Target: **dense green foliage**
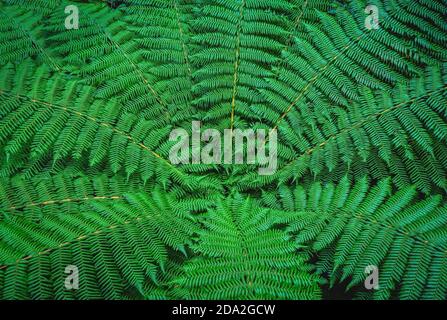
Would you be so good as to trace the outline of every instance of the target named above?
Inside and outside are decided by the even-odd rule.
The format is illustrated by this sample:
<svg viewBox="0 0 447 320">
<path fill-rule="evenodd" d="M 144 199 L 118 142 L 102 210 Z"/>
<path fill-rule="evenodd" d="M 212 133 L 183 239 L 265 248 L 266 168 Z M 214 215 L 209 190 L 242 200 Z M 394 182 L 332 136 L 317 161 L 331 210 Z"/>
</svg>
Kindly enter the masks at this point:
<svg viewBox="0 0 447 320">
<path fill-rule="evenodd" d="M 0 299 L 316 299 L 333 297 L 334 292 L 347 291 L 346 297 L 361 299 L 447 299 L 447 23 L 447 4 L 441 0 L 171 0 L 1 0 L 0 13 Z M 169 133 L 176 127 L 191 131 L 191 121 L 201 121 L 204 128 L 261 128 L 278 130 L 278 170 L 272 175 L 258 175 L 257 165 L 171 165 Z M 380 283 L 378 291 L 364 288 L 365 266 L 378 265 Z M 67 290 L 64 285 L 67 264 L 79 267 L 79 290 Z M 379 10 L 379 29 L 365 29 L 366 5 L 375 4 Z M 65 28 L 66 5 L 79 7 L 79 30 Z"/>
</svg>

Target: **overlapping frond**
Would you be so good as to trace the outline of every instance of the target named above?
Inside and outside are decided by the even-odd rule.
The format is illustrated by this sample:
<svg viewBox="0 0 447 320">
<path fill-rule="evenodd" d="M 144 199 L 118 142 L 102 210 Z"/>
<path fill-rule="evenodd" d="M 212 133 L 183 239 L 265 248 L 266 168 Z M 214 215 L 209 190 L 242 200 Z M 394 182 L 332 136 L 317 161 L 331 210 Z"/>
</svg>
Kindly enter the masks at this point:
<svg viewBox="0 0 447 320">
<path fill-rule="evenodd" d="M 96 167 L 106 162 L 113 172 L 124 171 L 127 177 L 137 173 L 144 182 L 156 178 L 160 183 L 168 184 L 170 179 L 190 188 L 203 184 L 211 188 L 216 186 L 215 183 L 206 183 L 202 180 L 188 175 L 172 165 L 168 160 L 169 145 L 164 138 L 169 135 L 170 127 L 158 128 L 158 121 L 139 118 L 131 113 L 120 113 L 120 105 L 117 100 L 100 100 L 95 98 L 94 87 L 82 85 L 77 80 L 68 80 L 58 74 L 53 74 L 49 67 L 41 66 L 36 68 L 30 59 L 17 66 L 7 65 L 1 71 L 4 77 L 0 93 L 1 102 L 3 106 L 0 114 L 1 142 L 4 155 L 4 170 L 8 174 L 27 164 L 32 166 L 43 160 L 51 159 L 53 164 L 71 157 L 80 161 L 86 160 L 88 166 Z M 30 76 L 36 78 L 30 86 L 27 80 Z"/>
<path fill-rule="evenodd" d="M 135 191 L 123 180 L 101 176 L 93 177 L 80 176 L 74 178 L 67 173 L 52 177 L 35 179 L 31 182 L 19 176 L 9 181 L 2 181 L 0 185 L 3 202 L 0 230 L 2 241 L 0 245 L 0 296 L 4 299 L 70 299 L 123 298 L 129 290 L 135 290 L 142 295 L 148 295 L 147 287 L 163 278 L 170 254 L 168 250 L 177 250 L 186 254 L 185 247 L 196 228 L 186 206 L 182 207 L 175 203 L 175 198 L 164 194 L 158 189 L 144 193 L 135 186 Z M 76 266 L 79 272 L 79 292 L 71 291 L 65 287 L 66 272 L 66 266 Z"/>
<path fill-rule="evenodd" d="M 272 201 L 266 194 L 265 203 L 281 207 L 288 211 L 278 213 L 279 219 L 287 224 L 287 231 L 300 246 L 308 246 L 310 251 L 319 254 L 318 272 L 329 276 L 331 284 L 347 281 L 347 289 L 357 287 L 356 294 L 381 299 L 397 298 L 402 299 L 444 299 L 447 295 L 447 288 L 445 280 L 447 276 L 447 208 L 439 195 L 418 199 L 416 187 L 407 187 L 393 192 L 390 179 L 382 179 L 372 186 L 365 177 L 354 185 L 350 185 L 348 179 L 344 178 L 338 185 L 314 183 L 305 188 L 298 186 L 294 188 L 283 187 L 279 191 L 279 199 Z M 365 271 L 368 266 L 378 267 L 379 275 L 378 290 L 368 291 L 363 284 L 366 277 Z"/>
<path fill-rule="evenodd" d="M 267 177 L 256 177 L 256 173 L 250 173 L 241 180 L 240 187 L 244 189 L 256 188 L 276 180 L 280 182 L 299 179 L 306 176 L 323 177 L 328 181 L 335 180 L 347 173 L 354 176 L 368 175 L 376 179 L 392 176 L 394 183 L 400 187 L 415 184 L 420 191 L 429 194 L 435 187 L 445 192 L 446 188 L 445 158 L 446 150 L 446 81 L 445 64 L 441 67 L 432 67 L 427 69 L 424 76 L 412 79 L 408 84 L 399 84 L 391 91 L 376 91 L 363 87 L 358 102 L 351 102 L 349 109 L 334 107 L 326 112 L 306 107 L 302 108 L 299 115 L 293 117 L 294 128 L 299 128 L 299 132 L 282 132 L 285 139 L 292 141 L 298 150 L 296 155 L 284 160 L 275 176 Z"/>
</svg>

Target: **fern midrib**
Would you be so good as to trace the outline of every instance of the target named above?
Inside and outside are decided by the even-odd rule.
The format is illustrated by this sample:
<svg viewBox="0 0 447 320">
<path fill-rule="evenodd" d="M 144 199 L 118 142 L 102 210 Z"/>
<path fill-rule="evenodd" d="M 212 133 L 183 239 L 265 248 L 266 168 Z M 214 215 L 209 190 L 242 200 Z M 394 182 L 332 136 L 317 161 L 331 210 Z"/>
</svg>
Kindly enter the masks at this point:
<svg viewBox="0 0 447 320">
<path fill-rule="evenodd" d="M 304 97 L 307 92 L 312 86 L 324 73 L 327 69 L 329 67 L 340 57 L 356 43 L 367 34 L 363 33 L 355 39 L 349 44 L 342 48 L 340 52 L 330 60 L 328 61 L 326 65 L 319 70 L 308 82 L 304 88 L 299 92 L 297 96 L 287 108 L 283 114 L 279 117 L 271 131 L 273 131 L 277 129 L 280 123 L 287 115 L 298 102 Z"/>
<path fill-rule="evenodd" d="M 40 202 L 30 202 L 30 203 L 18 206 L 12 206 L 7 209 L 12 211 L 16 210 L 19 210 L 31 207 L 52 205 L 55 204 L 71 203 L 73 202 L 77 203 L 86 201 L 99 200 L 114 200 L 123 199 L 123 196 L 113 195 L 109 196 L 96 196 L 92 197 L 74 198 L 68 198 L 53 200 L 48 200 Z"/>
<path fill-rule="evenodd" d="M 181 22 L 179 10 L 178 5 L 178 0 L 173 0 L 174 10 L 175 8 L 177 22 L 179 33 L 180 40 L 182 47 L 182 49 L 186 66 L 187 66 L 188 74 L 189 79 L 192 80 L 192 71 L 191 66 L 189 60 L 189 54 L 187 46 L 184 40 L 184 33 L 183 28 Z"/>
<path fill-rule="evenodd" d="M 121 46 L 115 41 L 111 35 L 106 29 L 106 28 L 101 25 L 95 20 L 89 17 L 88 18 L 89 20 L 96 24 L 99 29 L 106 37 L 117 50 L 122 54 L 138 75 L 143 82 L 145 86 L 149 89 L 149 92 L 153 95 L 157 102 L 165 108 L 165 113 L 167 118 L 170 117 L 168 105 L 160 96 L 155 90 L 146 78 L 143 72 L 139 67 L 129 56 Z"/>
<path fill-rule="evenodd" d="M 292 29 L 284 47 L 282 51 L 285 53 L 288 52 L 294 41 L 293 42 L 294 37 L 294 33 L 300 24 L 302 18 L 307 7 L 308 1 L 310 0 L 305 0 L 302 5 L 300 14 L 297 17 L 294 22 Z M 284 57 L 280 59 L 279 59 L 277 64 L 276 65 L 277 70 L 276 70 L 275 74 L 275 78 L 278 79 L 280 75 L 280 71 L 286 58 Z"/>
<path fill-rule="evenodd" d="M 244 273 L 243 280 L 244 280 L 247 287 L 247 294 L 251 294 L 253 289 L 253 283 L 249 281 L 250 273 L 250 267 L 246 258 L 248 257 L 248 250 L 247 246 L 244 241 L 243 232 L 243 230 L 242 230 L 237 222 L 236 218 L 234 215 L 232 210 L 230 209 L 229 213 L 232 221 L 236 229 L 237 235 L 239 239 L 239 243 L 241 244 L 243 259 Z"/>
<path fill-rule="evenodd" d="M 242 31 L 242 25 L 244 17 L 244 9 L 246 4 L 246 0 L 242 0 L 239 10 L 239 18 L 237 26 L 236 39 L 235 61 L 234 64 L 233 86 L 232 95 L 231 105 L 230 128 L 232 132 L 234 125 L 234 119 L 236 103 L 237 88 L 238 82 L 238 72 L 240 61 L 240 38 Z"/>
</svg>

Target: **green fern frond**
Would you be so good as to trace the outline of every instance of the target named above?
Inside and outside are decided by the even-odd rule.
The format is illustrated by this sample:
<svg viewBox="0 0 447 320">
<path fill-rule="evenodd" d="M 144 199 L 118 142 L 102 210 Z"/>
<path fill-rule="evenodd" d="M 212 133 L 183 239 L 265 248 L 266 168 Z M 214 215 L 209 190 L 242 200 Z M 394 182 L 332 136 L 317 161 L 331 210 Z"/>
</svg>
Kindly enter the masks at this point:
<svg viewBox="0 0 447 320">
<path fill-rule="evenodd" d="M 280 202 L 288 212 L 280 214 L 280 220 L 287 222 L 287 232 L 293 236 L 298 246 L 309 246 L 309 250 L 318 254 L 322 251 L 318 272 L 323 274 L 328 273 L 331 284 L 348 280 L 347 290 L 356 286 L 358 292 L 365 292 L 362 286 L 366 277 L 365 268 L 371 265 L 379 267 L 379 288 L 372 296 L 379 299 L 386 299 L 392 297 L 397 293 L 400 299 L 444 299 L 447 294 L 447 288 L 441 280 L 447 276 L 447 209 L 440 196 L 433 196 L 418 200 L 416 188 L 408 187 L 396 191 L 392 190 L 390 179 L 379 180 L 375 186 L 371 186 L 365 178 L 351 186 L 345 177 L 338 185 L 313 183 L 307 191 L 301 187 L 280 190 Z"/>
<path fill-rule="evenodd" d="M 0 276 L 2 280 L 1 295 L 3 299 L 43 299 L 56 298 L 71 299 L 122 298 L 127 290 L 136 290 L 143 294 L 148 281 L 156 284 L 163 274 L 170 255 L 169 250 L 177 250 L 186 254 L 185 247 L 196 228 L 188 210 L 179 208 L 173 210 L 174 200 L 157 189 L 153 190 L 150 196 L 140 192 L 122 194 L 118 191 L 127 184 L 115 185 L 116 180 L 103 177 L 94 177 L 92 181 L 85 177 L 79 177 L 72 183 L 68 175 L 53 177 L 51 183 L 41 179 L 37 186 L 40 194 L 35 194 L 35 189 L 30 188 L 20 176 L 13 180 L 14 187 L 2 186 L 1 190 L 8 202 L 24 201 L 28 195 L 30 203 L 3 208 L 7 213 L 1 218 L 0 231 L 3 240 L 0 249 Z M 73 294 L 64 287 L 65 267 L 74 264 L 79 270 L 81 291 L 77 294 Z M 48 200 L 48 196 L 55 196 L 56 192 L 61 192 L 60 198 Z M 47 199 L 38 203 L 34 198 Z M 17 190 L 13 195 L 6 192 Z M 58 188 L 49 194 L 52 188 Z M 101 195 L 105 192 L 109 195 Z"/>
<path fill-rule="evenodd" d="M 282 230 L 275 228 L 275 216 L 265 209 L 259 208 L 255 201 L 236 195 L 218 203 L 215 209 L 211 209 L 203 222 L 203 226 L 196 241 L 192 248 L 197 255 L 184 265 L 184 274 L 172 282 L 179 286 L 176 290 L 181 298 L 198 299 L 317 299 L 321 294 L 317 286 L 318 278 L 308 273 L 311 268 L 306 262 L 306 256 L 296 255 L 297 247 Z"/>
</svg>

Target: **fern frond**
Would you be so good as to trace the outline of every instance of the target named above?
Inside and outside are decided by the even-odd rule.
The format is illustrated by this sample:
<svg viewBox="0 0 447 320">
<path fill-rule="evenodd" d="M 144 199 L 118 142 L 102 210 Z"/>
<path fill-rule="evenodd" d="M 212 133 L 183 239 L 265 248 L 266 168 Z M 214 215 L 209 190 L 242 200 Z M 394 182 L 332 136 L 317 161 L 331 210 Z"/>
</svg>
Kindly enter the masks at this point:
<svg viewBox="0 0 447 320">
<path fill-rule="evenodd" d="M 318 278 L 308 273 L 310 268 L 306 263 L 306 257 L 296 254 L 297 247 L 282 230 L 275 228 L 275 218 L 269 211 L 258 207 L 255 201 L 235 195 L 217 204 L 216 208 L 209 211 L 203 222 L 203 226 L 195 243 L 192 247 L 197 256 L 188 261 L 183 268 L 185 273 L 172 282 L 180 287 L 175 290 L 182 298 L 199 299 L 315 299 L 321 296 L 317 285 Z"/>
<path fill-rule="evenodd" d="M 2 183 L 1 189 L 5 214 L 0 221 L 0 231 L 3 240 L 0 247 L 0 276 L 3 282 L 0 292 L 3 299 L 45 299 L 54 298 L 61 299 L 78 298 L 83 299 L 106 298 L 122 298 L 126 290 L 136 290 L 143 294 L 147 282 L 156 283 L 163 273 L 168 262 L 169 250 L 178 250 L 186 254 L 185 247 L 195 228 L 188 210 L 177 207 L 177 211 L 172 208 L 175 200 L 155 189 L 149 196 L 139 191 L 131 193 L 123 180 L 120 185 L 118 180 L 95 176 L 92 181 L 87 177 L 79 177 L 72 182 L 70 175 L 54 176 L 50 183 L 43 179 L 36 181 L 36 190 L 19 176 L 11 182 L 12 186 Z M 72 265 L 79 269 L 80 290 L 75 294 L 64 287 L 66 277 L 65 268 Z M 28 204 L 9 205 L 18 201 L 25 201 L 29 197 Z M 55 197 L 58 192 L 60 198 L 48 200 L 49 195 Z"/>
<path fill-rule="evenodd" d="M 338 185 L 313 183 L 307 191 L 301 187 L 294 189 L 284 188 L 282 196 L 279 200 L 288 213 L 280 214 L 280 220 L 288 223 L 287 232 L 293 236 L 298 246 L 310 246 L 310 250 L 321 256 L 319 273 L 328 273 L 331 284 L 348 280 L 347 289 L 355 287 L 357 292 L 364 292 L 363 283 L 366 277 L 365 268 L 370 265 L 377 266 L 379 271 L 379 289 L 373 292 L 372 298 L 387 299 L 397 294 L 400 299 L 445 299 L 447 295 L 447 287 L 440 280 L 446 277 L 447 249 L 447 209 L 440 196 L 433 196 L 418 200 L 416 187 L 407 187 L 396 191 L 392 190 L 390 179 L 379 180 L 375 186 L 371 186 L 365 178 L 351 186 L 345 177 Z"/>
<path fill-rule="evenodd" d="M 447 163 L 447 33 L 445 1 L 370 0 L 322 1 L 308 0 L 2 0 L 0 10 L 0 299 L 319 299 L 333 293 L 332 288 L 347 289 L 349 297 L 360 299 L 445 299 L 447 295 L 446 167 Z M 277 169 L 272 175 L 259 175 L 259 163 L 171 164 L 171 130 L 182 128 L 192 137 L 192 120 L 201 122 L 201 130 L 214 129 L 222 133 L 227 129 L 277 130 Z M 379 290 L 364 289 L 365 266 L 379 266 Z M 79 268 L 80 290 L 68 290 L 65 286 L 67 265 Z M 79 29 L 66 27 L 66 6 L 73 5 L 79 10 Z M 379 28 L 367 30 L 369 4 L 377 7 Z"/>
</svg>

